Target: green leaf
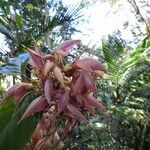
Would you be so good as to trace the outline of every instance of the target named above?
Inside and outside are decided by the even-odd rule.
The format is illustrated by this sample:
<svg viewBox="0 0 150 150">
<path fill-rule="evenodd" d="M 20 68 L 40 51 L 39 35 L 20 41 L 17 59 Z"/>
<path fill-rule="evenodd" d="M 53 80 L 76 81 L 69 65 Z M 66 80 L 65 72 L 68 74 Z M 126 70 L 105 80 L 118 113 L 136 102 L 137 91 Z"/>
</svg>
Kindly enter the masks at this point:
<svg viewBox="0 0 150 150">
<path fill-rule="evenodd" d="M 7 6 L 11 6 L 13 4 L 11 2 L 1 1 L 0 2 L 0 6 L 2 7 L 3 5 L 3 7 Z"/>
<path fill-rule="evenodd" d="M 32 92 L 30 92 L 24 97 L 22 101 L 18 106 L 12 117 L 5 127 L 0 133 L 0 149 L 3 150 L 22 150 L 25 145 L 30 139 L 30 138 L 36 127 L 39 119 L 39 113 L 35 114 L 35 115 L 24 120 L 19 123 L 18 122 L 26 109 L 31 102 L 32 101 L 36 98 L 35 94 Z"/>
<path fill-rule="evenodd" d="M 21 74 L 25 74 L 25 70 L 28 64 L 29 59 L 27 58 L 21 65 Z"/>
<path fill-rule="evenodd" d="M 27 11 L 31 11 L 35 8 L 34 7 L 33 5 L 29 3 L 29 4 L 26 5 L 26 8 L 29 10 Z"/>
<path fill-rule="evenodd" d="M 10 119 L 15 109 L 15 105 L 13 101 L 12 100 L 8 100 L 8 101 L 4 103 L 4 104 L 0 106 L 0 134 L 2 130 L 3 129 Z"/>
<path fill-rule="evenodd" d="M 19 27 L 22 27 L 23 26 L 23 22 L 21 16 L 17 14 L 15 16 L 16 22 Z"/>
</svg>

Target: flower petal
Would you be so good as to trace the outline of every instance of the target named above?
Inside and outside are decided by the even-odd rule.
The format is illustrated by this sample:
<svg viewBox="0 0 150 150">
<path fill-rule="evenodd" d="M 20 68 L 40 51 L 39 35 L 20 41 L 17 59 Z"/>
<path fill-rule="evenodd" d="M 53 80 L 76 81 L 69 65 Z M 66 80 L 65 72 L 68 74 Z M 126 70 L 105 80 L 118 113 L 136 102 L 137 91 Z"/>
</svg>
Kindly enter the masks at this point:
<svg viewBox="0 0 150 150">
<path fill-rule="evenodd" d="M 69 104 L 68 103 L 67 108 L 74 116 L 75 114 L 75 116 L 79 121 L 86 120 L 86 119 L 79 110 L 78 108 L 71 104 Z"/>
</svg>

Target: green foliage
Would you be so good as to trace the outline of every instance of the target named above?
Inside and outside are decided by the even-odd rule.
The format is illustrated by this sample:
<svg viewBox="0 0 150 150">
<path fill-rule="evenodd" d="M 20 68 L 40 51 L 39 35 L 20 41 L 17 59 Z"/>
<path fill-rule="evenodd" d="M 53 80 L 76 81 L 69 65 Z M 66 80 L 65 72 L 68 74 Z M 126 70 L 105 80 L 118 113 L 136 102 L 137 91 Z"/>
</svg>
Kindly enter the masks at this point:
<svg viewBox="0 0 150 150">
<path fill-rule="evenodd" d="M 2 97 L 4 92 L 4 89 L 2 85 L 2 81 L 0 79 L 0 101 Z M 2 77 L 2 75 L 0 74 L 1 79 Z"/>
<path fill-rule="evenodd" d="M 2 105 L 0 105 L 0 133 L 6 125 L 10 119 L 15 109 L 15 105 L 13 101 L 11 100 L 7 100 L 7 102 L 6 102 Z"/>
<path fill-rule="evenodd" d="M 150 110 L 150 104 L 149 100 L 150 96 L 149 91 L 150 87 L 149 83 L 150 79 L 150 65 L 149 52 L 148 50 L 150 45 L 149 42 L 149 36 L 147 36 L 135 50 L 133 50 L 127 46 L 125 42 L 120 37 L 112 35 L 114 36 L 109 36 L 107 40 L 103 40 L 102 47 L 102 56 L 98 59 L 102 59 L 106 66 L 108 71 L 104 81 L 98 81 L 97 86 L 101 89 L 99 92 L 99 98 L 110 112 L 112 113 L 112 117 L 109 118 L 98 112 L 97 113 L 98 117 L 89 119 L 90 124 L 81 124 L 75 131 L 75 135 L 72 136 L 73 142 L 70 149 L 78 149 L 93 150 L 97 150 L 101 149 L 104 150 L 108 149 L 117 150 L 124 149 L 122 150 L 143 149 L 148 149 L 150 141 L 148 134 L 150 127 L 149 125 L 150 121 L 149 116 L 150 118 L 149 108 Z"/>
<path fill-rule="evenodd" d="M 20 119 L 27 107 L 36 96 L 35 95 L 32 91 L 25 96 L 20 104 L 19 104 L 14 112 L 14 113 L 8 121 L 8 117 L 2 119 L 7 119 L 7 123 L 3 129 L 0 133 L 0 149 L 7 150 L 13 150 L 11 149 L 17 150 L 21 150 L 30 139 L 30 138 L 32 134 L 35 129 L 39 119 L 39 115 L 37 114 L 20 122 L 19 121 Z M 11 106 L 12 104 L 11 102 L 8 106 L 8 103 L 5 107 L 5 104 L 3 107 L 8 108 L 10 104 Z M 8 109 L 6 114 L 12 110 L 12 107 L 10 110 Z M 10 118 L 10 115 L 9 116 Z"/>
<path fill-rule="evenodd" d="M 7 42 L 11 48 L 17 47 L 20 52 L 25 48 L 22 45 L 29 47 L 37 45 L 47 45 L 46 41 L 55 41 L 57 40 L 53 37 L 54 35 L 61 36 L 64 38 L 70 38 L 70 36 L 70 35 L 76 31 L 74 26 L 76 21 L 77 20 L 82 16 L 80 13 L 82 7 L 81 5 L 75 6 L 70 6 L 68 7 L 64 6 L 61 0 L 51 0 L 47 2 L 46 0 L 27 1 L 27 0 L 23 1 L 19 0 L 14 1 L 10 0 L 7 2 L 0 2 L 4 5 L 0 5 L 0 32 L 4 34 L 7 38 Z M 68 35 L 69 33 L 69 37 L 64 37 Z M 10 10 L 6 12 L 6 9 Z M 63 31 L 59 31 L 63 29 Z M 64 32 L 65 30 L 65 34 L 63 32 Z"/>
</svg>

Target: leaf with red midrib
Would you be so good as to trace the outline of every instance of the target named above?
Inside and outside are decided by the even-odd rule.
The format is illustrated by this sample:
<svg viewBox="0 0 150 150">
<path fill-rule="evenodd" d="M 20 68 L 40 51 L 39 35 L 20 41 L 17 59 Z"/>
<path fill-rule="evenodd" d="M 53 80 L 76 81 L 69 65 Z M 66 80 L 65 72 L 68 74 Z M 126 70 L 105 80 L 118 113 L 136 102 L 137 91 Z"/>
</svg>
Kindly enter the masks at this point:
<svg viewBox="0 0 150 150">
<path fill-rule="evenodd" d="M 69 104 L 68 103 L 67 108 L 76 118 L 78 118 L 79 121 L 86 120 L 86 119 L 79 110 L 78 108 L 71 104 Z"/>
</svg>

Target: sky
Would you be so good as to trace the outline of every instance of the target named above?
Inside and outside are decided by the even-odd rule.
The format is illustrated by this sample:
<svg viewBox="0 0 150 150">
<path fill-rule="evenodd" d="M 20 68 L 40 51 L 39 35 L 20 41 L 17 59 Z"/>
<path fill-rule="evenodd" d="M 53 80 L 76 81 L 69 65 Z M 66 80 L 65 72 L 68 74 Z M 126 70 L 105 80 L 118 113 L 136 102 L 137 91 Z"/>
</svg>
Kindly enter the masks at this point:
<svg viewBox="0 0 150 150">
<path fill-rule="evenodd" d="M 136 27 L 137 24 L 139 24 L 135 15 L 135 12 L 133 8 L 129 3 L 128 0 L 119 0 L 112 6 L 110 2 L 107 2 L 110 0 L 106 0 L 106 2 L 101 2 L 105 0 L 97 0 L 97 1 L 94 5 L 89 7 L 89 8 L 84 10 L 84 13 L 85 17 L 89 17 L 89 24 L 86 23 L 79 26 L 79 28 L 82 32 L 82 34 L 76 34 L 72 37 L 74 38 L 81 39 L 84 44 L 88 44 L 90 42 L 91 46 L 96 44 L 98 47 L 100 44 L 102 39 L 106 36 L 113 33 L 115 31 L 120 30 L 122 38 L 128 42 L 135 40 L 135 38 L 132 32 L 133 29 L 137 34 L 139 32 Z M 144 5 L 144 3 L 139 0 L 135 0 L 140 9 L 141 14 L 145 17 L 149 17 L 150 20 L 150 12 L 150 8 L 147 9 Z M 73 0 L 75 1 L 69 0 L 64 0 L 64 1 L 66 5 L 79 3 L 82 0 Z M 145 25 L 140 23 L 139 27 L 140 26 L 143 33 L 145 32 Z M 130 46 L 135 47 L 135 43 L 131 42 L 133 43 L 130 43 Z M 128 24 L 129 25 L 125 28 L 124 24 Z M 143 38 L 141 35 L 141 39 Z M 93 0 L 88 0 L 91 1 Z"/>
<path fill-rule="evenodd" d="M 99 44 L 101 40 L 103 37 L 108 35 L 117 30 L 121 30 L 122 32 L 122 37 L 126 40 L 130 40 L 134 37 L 133 36 L 131 32 L 131 27 L 128 27 L 128 29 L 124 29 L 123 24 L 126 23 L 127 19 L 129 21 L 131 26 L 134 26 L 136 19 L 134 13 L 131 13 L 130 7 L 126 0 L 121 0 L 113 6 L 108 2 L 105 2 L 103 3 L 99 0 L 95 5 L 91 6 L 87 9 L 84 11 L 84 15 L 87 16 L 89 16 L 89 24 L 85 23 L 84 25 L 82 24 L 79 28 L 82 32 L 82 34 L 76 34 L 72 37 L 81 39 L 85 44 L 90 42 L 92 45 L 95 44 Z M 76 4 L 81 1 L 79 0 L 74 1 L 68 0 L 64 0 L 65 4 L 68 5 L 73 3 Z M 84 37 L 83 35 L 84 33 Z"/>
<path fill-rule="evenodd" d="M 133 39 L 133 34 L 131 33 L 131 29 L 135 26 L 135 22 L 137 22 L 136 18 L 134 13 L 131 13 L 131 8 L 127 0 L 121 0 L 113 6 L 111 6 L 109 2 L 103 2 L 102 4 L 101 0 L 98 0 L 94 5 L 89 7 L 86 9 L 84 9 L 83 14 L 86 19 L 87 17 L 89 22 L 87 25 L 87 22 L 80 24 L 79 24 L 77 28 L 83 33 L 77 33 L 71 37 L 74 39 L 79 39 L 86 45 L 90 43 L 91 46 L 95 44 L 98 45 L 101 43 L 101 39 L 105 36 L 117 30 L 120 30 L 122 33 L 122 38 L 128 41 L 129 40 Z M 9 47 L 5 46 L 4 38 L 1 33 L 0 36 L 0 48 L 5 49 L 3 50 L 8 50 L 8 48 Z M 63 0 L 65 5 L 76 4 L 77 4 L 82 0 Z M 123 26 L 124 22 L 125 24 L 128 19 L 130 26 L 127 26 L 129 27 L 125 29 Z"/>
</svg>

